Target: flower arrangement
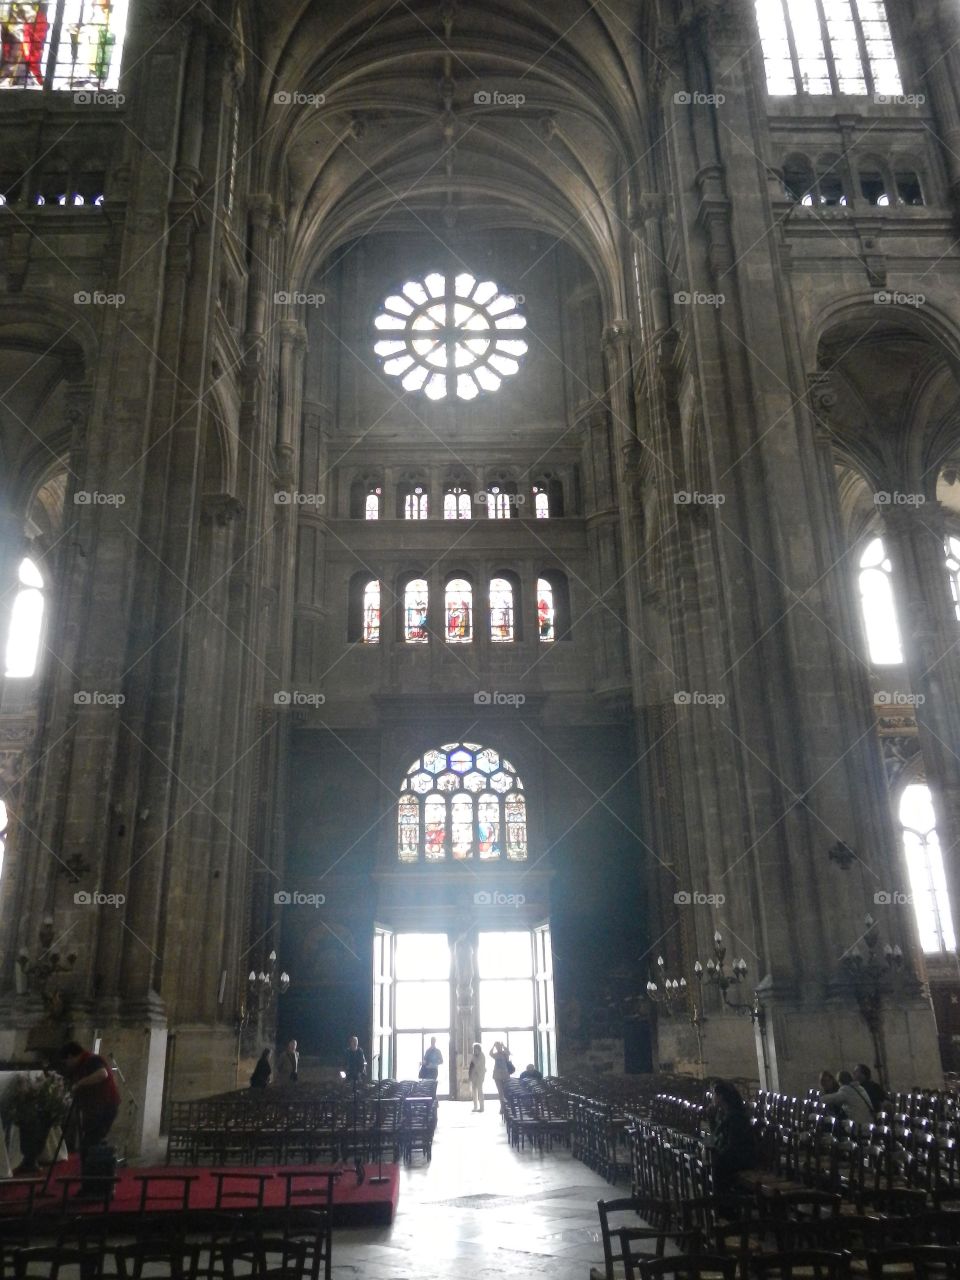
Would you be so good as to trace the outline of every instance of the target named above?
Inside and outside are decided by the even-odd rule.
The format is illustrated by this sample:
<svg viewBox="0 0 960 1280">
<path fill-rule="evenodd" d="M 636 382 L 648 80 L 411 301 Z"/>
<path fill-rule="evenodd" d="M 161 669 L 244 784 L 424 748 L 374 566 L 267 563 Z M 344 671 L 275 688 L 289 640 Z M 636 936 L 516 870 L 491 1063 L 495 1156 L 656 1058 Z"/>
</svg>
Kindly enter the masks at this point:
<svg viewBox="0 0 960 1280">
<path fill-rule="evenodd" d="M 24 1074 L 19 1075 L 3 1105 L 4 1119 L 21 1127 L 45 1124 L 47 1128 L 63 1123 L 70 1108 L 71 1096 L 62 1077 L 55 1073 L 45 1071 L 39 1078 Z"/>
</svg>

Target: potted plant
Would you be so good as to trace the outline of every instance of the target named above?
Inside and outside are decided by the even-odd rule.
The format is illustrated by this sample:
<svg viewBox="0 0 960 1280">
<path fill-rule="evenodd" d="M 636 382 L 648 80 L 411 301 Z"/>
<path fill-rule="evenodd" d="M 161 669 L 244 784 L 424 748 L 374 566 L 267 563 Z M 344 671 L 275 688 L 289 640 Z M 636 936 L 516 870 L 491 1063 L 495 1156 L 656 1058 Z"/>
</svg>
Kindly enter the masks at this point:
<svg viewBox="0 0 960 1280">
<path fill-rule="evenodd" d="M 35 1172 L 38 1167 L 38 1161 L 51 1128 L 64 1123 L 70 1107 L 70 1095 L 62 1077 L 52 1072 L 44 1071 L 39 1078 L 24 1074 L 19 1076 L 4 1103 L 3 1112 L 4 1125 L 16 1124 L 19 1132 L 22 1161 L 16 1172 L 20 1174 Z"/>
</svg>

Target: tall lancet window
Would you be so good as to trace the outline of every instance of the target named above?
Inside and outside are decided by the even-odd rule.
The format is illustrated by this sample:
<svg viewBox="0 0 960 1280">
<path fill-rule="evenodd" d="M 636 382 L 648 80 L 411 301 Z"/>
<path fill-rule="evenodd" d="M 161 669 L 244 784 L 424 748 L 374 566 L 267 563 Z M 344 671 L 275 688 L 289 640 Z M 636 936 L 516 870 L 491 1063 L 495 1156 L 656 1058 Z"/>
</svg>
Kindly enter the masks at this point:
<svg viewBox="0 0 960 1280">
<path fill-rule="evenodd" d="M 18 576 L 19 584 L 12 608 L 6 651 L 6 677 L 27 678 L 35 674 L 39 659 L 45 602 L 43 578 L 33 559 L 25 558 L 20 564 Z"/>
<path fill-rule="evenodd" d="M 913 901 L 922 947 L 925 952 L 954 951 L 957 946 L 945 876 L 943 858 L 937 833 L 931 791 L 924 783 L 914 783 L 905 787 L 901 797 L 899 815 Z"/>
<path fill-rule="evenodd" d="M 870 95 L 878 98 L 902 96 L 903 88 L 883 0 L 756 0 L 756 10 L 765 64 L 768 93 L 775 95 Z"/>
<path fill-rule="evenodd" d="M 877 665 L 896 665 L 903 663 L 903 653 L 895 603 L 891 563 L 886 554 L 883 540 L 878 537 L 869 542 L 861 555 L 859 581 L 861 607 L 870 661 Z"/>
</svg>

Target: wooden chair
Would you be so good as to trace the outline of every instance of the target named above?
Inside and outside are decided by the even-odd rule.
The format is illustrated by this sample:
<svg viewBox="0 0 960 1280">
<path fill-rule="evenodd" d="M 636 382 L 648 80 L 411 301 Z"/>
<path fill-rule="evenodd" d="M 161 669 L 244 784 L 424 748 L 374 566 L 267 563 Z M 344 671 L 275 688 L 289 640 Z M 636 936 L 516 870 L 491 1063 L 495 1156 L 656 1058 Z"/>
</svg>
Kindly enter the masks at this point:
<svg viewBox="0 0 960 1280">
<path fill-rule="evenodd" d="M 626 1280 L 633 1280 L 637 1276 L 642 1280 L 736 1280 L 737 1258 L 728 1256 L 702 1253 L 659 1258 L 641 1262 L 638 1268 L 631 1267 L 626 1273 Z"/>
<path fill-rule="evenodd" d="M 752 1257 L 750 1261 L 751 1274 L 763 1280 L 791 1280 L 795 1275 L 802 1276 L 804 1280 L 845 1280 L 849 1273 L 850 1257 L 846 1253 L 820 1250 L 792 1250 L 787 1252 Z"/>
<path fill-rule="evenodd" d="M 885 1280 L 912 1274 L 918 1280 L 958 1280 L 960 1276 L 960 1249 L 938 1246 L 907 1246 L 868 1253 L 867 1258 L 868 1272 L 871 1280 Z"/>
<path fill-rule="evenodd" d="M 318 1280 L 322 1263 L 324 1280 L 330 1280 L 332 1269 L 332 1212 L 334 1184 L 341 1175 L 339 1170 L 279 1170 L 277 1175 L 285 1180 L 283 1239 L 303 1242 L 306 1250 L 305 1263 L 310 1280 Z"/>
<path fill-rule="evenodd" d="M 214 1170 L 211 1175 L 217 1183 L 214 1207 L 215 1211 L 232 1210 L 253 1210 L 260 1211 L 264 1208 L 265 1184 L 273 1179 L 274 1174 L 244 1173 L 235 1170 Z M 231 1186 L 227 1183 L 240 1184 Z"/>
</svg>

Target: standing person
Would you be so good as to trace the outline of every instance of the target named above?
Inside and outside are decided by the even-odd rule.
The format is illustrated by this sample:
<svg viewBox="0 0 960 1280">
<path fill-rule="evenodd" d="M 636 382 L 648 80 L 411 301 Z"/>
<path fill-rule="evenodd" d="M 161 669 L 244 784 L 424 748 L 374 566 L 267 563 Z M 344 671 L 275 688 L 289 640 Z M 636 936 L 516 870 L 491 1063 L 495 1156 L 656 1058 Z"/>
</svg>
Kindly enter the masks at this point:
<svg viewBox="0 0 960 1280">
<path fill-rule="evenodd" d="M 361 1081 L 366 1073 L 367 1063 L 363 1052 L 359 1045 L 358 1036 L 351 1036 L 345 1055 L 345 1077 L 355 1085 Z"/>
<path fill-rule="evenodd" d="M 470 1059 L 468 1073 L 474 1112 L 484 1112 L 484 1099 L 483 1090 L 486 1071 L 486 1058 L 479 1042 L 472 1045 L 472 1054 Z"/>
<path fill-rule="evenodd" d="M 250 1087 L 256 1089 L 265 1089 L 270 1081 L 272 1073 L 270 1061 L 270 1050 L 268 1046 L 263 1051 L 250 1078 Z"/>
<path fill-rule="evenodd" d="M 435 1037 L 431 1037 L 430 1046 L 424 1053 L 419 1075 L 421 1079 L 438 1080 L 438 1068 L 444 1061 L 442 1053 L 437 1046 Z"/>
<path fill-rule="evenodd" d="M 507 1112 L 505 1086 L 514 1068 L 509 1056 L 509 1048 L 498 1040 L 491 1048 L 491 1056 L 494 1062 L 493 1079 L 496 1085 L 500 1102 L 501 1115 L 505 1116 Z"/>
<path fill-rule="evenodd" d="M 853 1074 L 854 1083 L 860 1085 L 869 1097 L 874 1114 L 878 1111 L 887 1098 L 886 1092 L 878 1082 L 873 1080 L 870 1068 L 864 1064 L 858 1064 L 855 1068 Z"/>
<path fill-rule="evenodd" d="M 297 1039 L 290 1039 L 277 1061 L 277 1085 L 284 1085 L 297 1082 L 299 1057 Z"/>
<path fill-rule="evenodd" d="M 119 1092 L 111 1071 L 104 1058 L 86 1050 L 75 1040 L 64 1045 L 61 1054 L 64 1065 L 64 1075 L 71 1088 L 80 1126 L 80 1150 L 81 1172 L 86 1178 L 92 1150 L 104 1142 L 116 1118 L 119 1108 Z M 99 1194 L 94 1186 L 82 1184 L 79 1195 Z"/>
</svg>

